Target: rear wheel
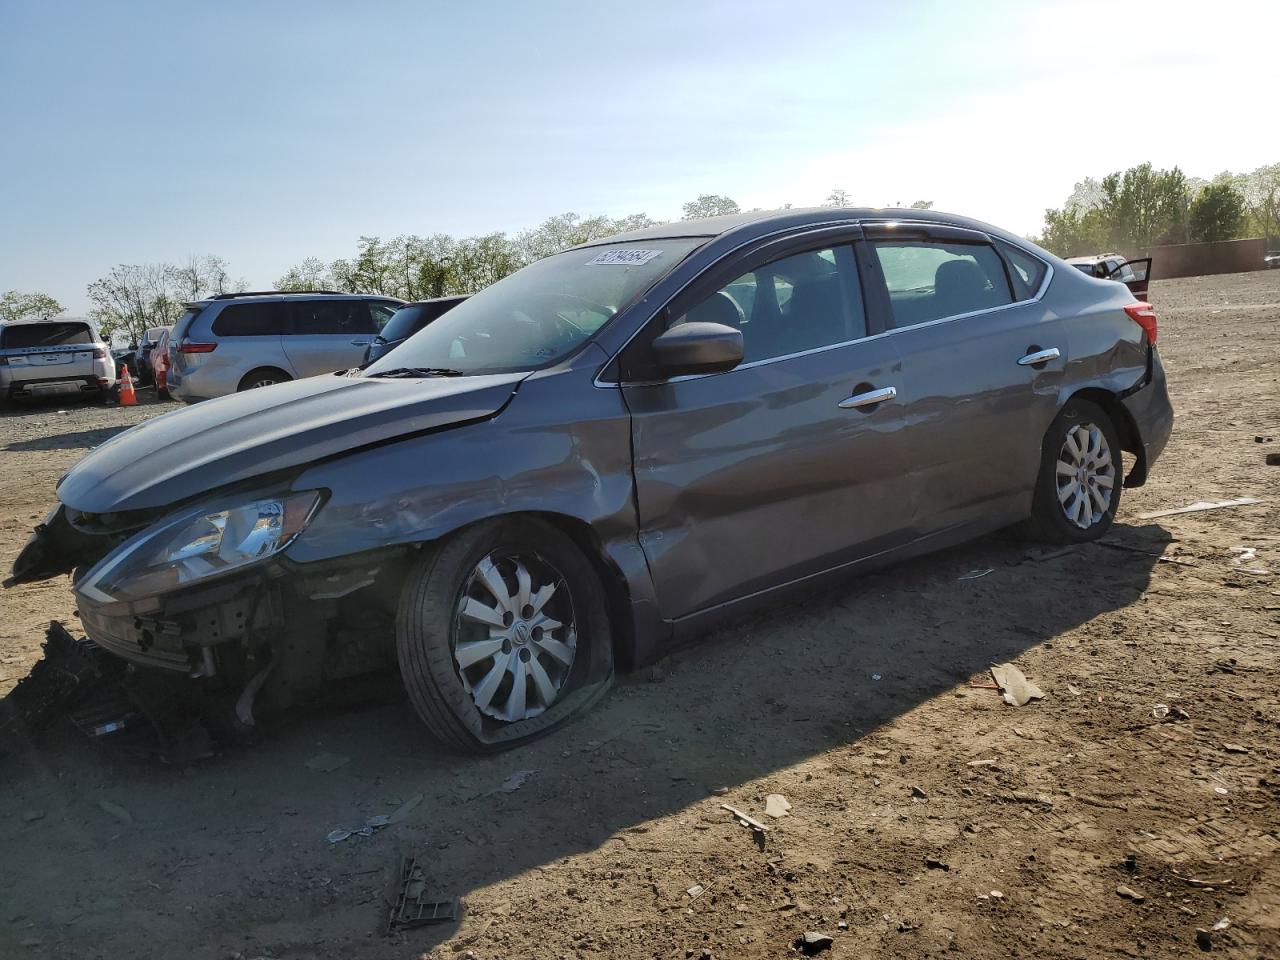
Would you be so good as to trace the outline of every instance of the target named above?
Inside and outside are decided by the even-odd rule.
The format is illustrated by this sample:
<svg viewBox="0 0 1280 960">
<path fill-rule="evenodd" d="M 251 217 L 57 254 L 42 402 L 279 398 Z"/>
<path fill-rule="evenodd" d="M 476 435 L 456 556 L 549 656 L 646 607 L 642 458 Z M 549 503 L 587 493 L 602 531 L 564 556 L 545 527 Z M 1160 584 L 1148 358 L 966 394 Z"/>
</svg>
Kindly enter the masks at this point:
<svg viewBox="0 0 1280 960">
<path fill-rule="evenodd" d="M 482 522 L 448 538 L 415 565 L 406 580 L 397 617 L 397 655 L 403 680 L 416 711 L 435 736 L 454 749 L 481 753 L 519 744 L 544 733 L 590 706 L 610 685 L 613 674 L 612 645 L 604 591 L 592 564 L 566 535 L 543 521 L 520 518 Z"/>
<path fill-rule="evenodd" d="M 1110 418 L 1102 408 L 1088 401 L 1071 400 L 1050 425 L 1043 444 L 1041 465 L 1034 496 L 1032 516 L 1028 524 L 1028 533 L 1038 539 L 1059 543 L 1080 543 L 1095 540 L 1104 535 L 1112 524 L 1121 498 L 1123 468 L 1118 434 Z"/>
<path fill-rule="evenodd" d="M 259 388 L 290 381 L 292 377 L 280 369 L 263 367 L 251 370 L 240 382 L 236 390 L 241 391 Z"/>
</svg>

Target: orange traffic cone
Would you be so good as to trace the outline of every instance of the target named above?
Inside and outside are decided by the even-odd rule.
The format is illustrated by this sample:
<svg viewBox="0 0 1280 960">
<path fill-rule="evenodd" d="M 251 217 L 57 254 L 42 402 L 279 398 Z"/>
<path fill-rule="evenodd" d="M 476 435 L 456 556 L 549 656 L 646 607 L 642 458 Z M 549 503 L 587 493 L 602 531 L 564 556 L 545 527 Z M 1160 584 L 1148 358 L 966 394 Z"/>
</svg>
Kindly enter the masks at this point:
<svg viewBox="0 0 1280 960">
<path fill-rule="evenodd" d="M 137 399 L 134 387 L 126 365 L 122 364 L 120 376 L 121 385 L 120 388 L 120 402 L 122 406 L 133 406 L 137 404 Z"/>
</svg>

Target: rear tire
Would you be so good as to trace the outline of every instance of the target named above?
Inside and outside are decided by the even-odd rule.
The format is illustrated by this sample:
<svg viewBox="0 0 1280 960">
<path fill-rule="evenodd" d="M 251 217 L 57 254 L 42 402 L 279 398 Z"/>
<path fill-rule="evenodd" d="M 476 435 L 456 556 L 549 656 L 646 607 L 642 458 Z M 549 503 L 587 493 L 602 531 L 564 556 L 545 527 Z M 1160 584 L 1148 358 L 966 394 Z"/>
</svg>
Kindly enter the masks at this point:
<svg viewBox="0 0 1280 960">
<path fill-rule="evenodd" d="M 435 546 L 412 567 L 403 587 L 396 624 L 397 657 L 405 686 L 416 712 L 437 739 L 453 750 L 471 753 L 493 752 L 530 741 L 586 710 L 608 690 L 613 678 L 612 638 L 604 589 L 592 564 L 570 538 L 551 525 L 531 517 L 484 521 L 462 530 Z"/>
<path fill-rule="evenodd" d="M 237 388 L 238 392 L 269 386 L 279 383 L 288 382 L 293 379 L 290 375 L 277 368 L 262 367 L 252 370 L 242 378 Z"/>
<path fill-rule="evenodd" d="M 1111 419 L 1101 407 L 1087 400 L 1070 400 L 1050 425 L 1043 442 L 1040 471 L 1036 481 L 1031 519 L 1025 524 L 1024 532 L 1032 538 L 1053 543 L 1073 544 L 1094 541 L 1106 534 L 1114 519 L 1121 499 L 1123 471 L 1119 436 Z"/>
</svg>

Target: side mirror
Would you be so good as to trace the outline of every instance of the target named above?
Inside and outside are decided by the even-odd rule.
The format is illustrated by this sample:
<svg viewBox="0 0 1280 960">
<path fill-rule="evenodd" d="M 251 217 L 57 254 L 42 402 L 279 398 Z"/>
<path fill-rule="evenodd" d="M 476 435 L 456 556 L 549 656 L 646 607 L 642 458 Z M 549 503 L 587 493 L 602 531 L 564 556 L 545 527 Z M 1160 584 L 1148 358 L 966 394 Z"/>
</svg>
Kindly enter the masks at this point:
<svg viewBox="0 0 1280 960">
<path fill-rule="evenodd" d="M 675 325 L 656 338 L 652 344 L 655 359 L 663 375 L 669 378 L 684 375 L 726 372 L 742 362 L 744 355 L 743 337 L 740 330 L 722 324 L 706 322 L 687 322 Z"/>
</svg>

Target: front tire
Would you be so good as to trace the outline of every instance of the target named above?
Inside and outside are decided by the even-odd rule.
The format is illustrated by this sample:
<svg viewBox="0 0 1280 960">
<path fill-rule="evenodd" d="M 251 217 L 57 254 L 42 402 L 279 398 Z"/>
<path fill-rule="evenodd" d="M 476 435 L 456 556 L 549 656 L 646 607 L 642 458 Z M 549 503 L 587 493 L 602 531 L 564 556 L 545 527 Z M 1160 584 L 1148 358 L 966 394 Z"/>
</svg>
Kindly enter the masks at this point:
<svg viewBox="0 0 1280 960">
<path fill-rule="evenodd" d="M 1119 437 L 1112 420 L 1101 407 L 1088 401 L 1071 399 L 1053 421 L 1044 439 L 1040 469 L 1033 500 L 1033 512 L 1026 531 L 1034 538 L 1054 543 L 1076 544 L 1096 540 L 1105 535 L 1114 520 L 1121 499 L 1123 470 Z"/>
<path fill-rule="evenodd" d="M 397 658 L 409 698 L 422 721 L 445 746 L 464 752 L 490 752 L 529 741 L 585 710 L 607 691 L 613 676 L 612 639 L 604 590 L 594 568 L 570 538 L 551 525 L 528 517 L 486 521 L 464 529 L 434 547 L 411 569 L 403 589 L 396 624 Z"/>
</svg>

